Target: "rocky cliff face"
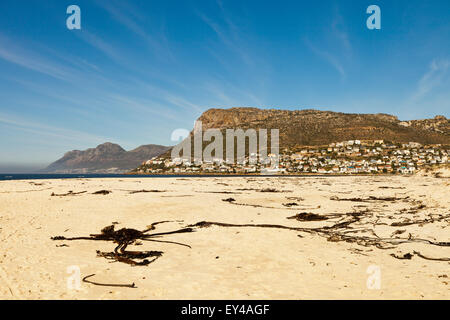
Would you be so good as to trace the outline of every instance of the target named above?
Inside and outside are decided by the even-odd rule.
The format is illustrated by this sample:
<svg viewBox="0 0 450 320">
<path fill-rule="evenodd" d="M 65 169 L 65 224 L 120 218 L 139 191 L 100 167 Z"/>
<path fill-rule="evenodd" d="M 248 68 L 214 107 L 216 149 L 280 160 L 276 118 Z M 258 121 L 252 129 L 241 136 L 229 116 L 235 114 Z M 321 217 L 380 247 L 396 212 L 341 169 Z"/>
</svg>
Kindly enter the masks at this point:
<svg viewBox="0 0 450 320">
<path fill-rule="evenodd" d="M 142 162 L 159 155 L 169 150 L 169 147 L 157 145 L 147 145 L 141 146 L 133 150 L 129 151 L 124 150 L 121 146 L 111 143 L 105 143 L 96 147 L 82 151 L 76 150 L 68 152 L 60 159 L 48 166 L 43 172 L 50 173 L 121 173 L 126 172 L 140 165 Z"/>
<path fill-rule="evenodd" d="M 357 139 L 362 140 L 386 140 L 396 142 L 418 142 L 424 144 L 450 144 L 450 121 L 443 116 L 438 116 L 433 119 L 404 121 L 400 121 L 397 117 L 386 114 L 352 114 L 313 110 L 298 110 L 294 111 L 282 110 L 263 110 L 255 108 L 233 108 L 229 109 L 211 109 L 202 114 L 199 119 L 202 123 L 204 130 L 211 128 L 223 129 L 228 128 L 256 129 L 263 128 L 280 130 L 280 148 L 304 145 L 324 145 L 334 142 Z"/>
<path fill-rule="evenodd" d="M 430 131 L 450 136 L 450 120 L 444 116 L 439 115 L 432 119 L 414 120 L 401 122 L 400 125 L 407 127 L 411 127 L 423 130 Z"/>
</svg>

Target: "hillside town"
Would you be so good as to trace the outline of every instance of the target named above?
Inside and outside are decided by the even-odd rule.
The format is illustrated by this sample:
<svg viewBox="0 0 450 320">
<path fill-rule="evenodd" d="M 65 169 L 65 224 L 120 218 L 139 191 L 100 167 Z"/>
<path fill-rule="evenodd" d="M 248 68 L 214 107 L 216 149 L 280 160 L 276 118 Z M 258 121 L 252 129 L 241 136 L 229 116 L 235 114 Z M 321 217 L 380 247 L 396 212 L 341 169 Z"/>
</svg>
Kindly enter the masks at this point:
<svg viewBox="0 0 450 320">
<path fill-rule="evenodd" d="M 422 145 L 416 142 L 404 143 L 393 143 L 382 140 L 368 141 L 350 140 L 336 143 L 332 143 L 327 146 L 300 147 L 294 150 L 284 149 L 278 157 L 273 154 L 269 154 L 270 163 L 278 163 L 274 166 L 251 160 L 259 159 L 260 154 L 251 154 L 239 163 L 229 163 L 222 159 L 213 159 L 209 161 L 198 161 L 194 163 L 185 159 L 169 159 L 161 157 L 155 157 L 145 162 L 132 172 L 138 174 L 265 174 L 395 174 L 413 174 L 423 166 L 445 164 L 449 163 L 450 145 Z"/>
</svg>

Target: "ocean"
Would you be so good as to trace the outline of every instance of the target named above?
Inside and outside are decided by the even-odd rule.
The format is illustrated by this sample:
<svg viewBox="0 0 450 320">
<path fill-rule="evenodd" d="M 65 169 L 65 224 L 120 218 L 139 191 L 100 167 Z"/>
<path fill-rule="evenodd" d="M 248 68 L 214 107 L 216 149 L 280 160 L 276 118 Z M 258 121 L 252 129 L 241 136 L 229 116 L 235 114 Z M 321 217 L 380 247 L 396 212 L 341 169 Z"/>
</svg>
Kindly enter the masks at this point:
<svg viewBox="0 0 450 320">
<path fill-rule="evenodd" d="M 114 174 L 0 174 L 0 181 L 9 180 L 36 180 L 59 179 L 70 179 L 91 178 L 141 178 L 156 177 L 149 175 L 136 175 Z M 169 177 L 175 177 L 173 176 L 166 176 Z"/>
<path fill-rule="evenodd" d="M 101 178 L 119 178 L 123 179 L 132 178 L 187 178 L 191 177 L 198 178 L 221 177 L 251 177 L 248 175 L 140 175 L 118 174 L 0 174 L 0 181 L 11 180 L 39 180 L 58 179 L 62 179 Z M 266 174 L 260 177 L 268 177 Z M 250 176 L 253 177 L 257 177 L 260 175 Z"/>
<path fill-rule="evenodd" d="M 326 177 L 353 177 L 356 175 L 332 175 L 330 174 L 326 175 L 320 174 L 298 175 L 226 175 L 222 174 L 214 175 L 208 175 L 204 174 L 200 175 L 139 175 L 117 174 L 0 174 L 0 181 L 17 180 L 37 180 L 60 179 L 78 179 L 87 178 L 85 179 L 94 178 L 118 178 L 122 179 L 135 178 L 207 178 L 244 177 L 251 178 L 286 177 L 296 178 Z M 365 175 L 357 175 L 361 177 Z"/>
</svg>

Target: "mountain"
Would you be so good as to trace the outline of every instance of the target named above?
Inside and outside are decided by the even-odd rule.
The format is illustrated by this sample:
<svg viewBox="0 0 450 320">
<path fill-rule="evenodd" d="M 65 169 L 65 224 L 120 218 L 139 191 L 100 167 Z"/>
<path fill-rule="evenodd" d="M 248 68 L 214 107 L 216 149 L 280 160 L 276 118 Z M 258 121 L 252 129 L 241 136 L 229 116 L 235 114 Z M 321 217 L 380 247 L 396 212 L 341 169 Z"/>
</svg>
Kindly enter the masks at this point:
<svg viewBox="0 0 450 320">
<path fill-rule="evenodd" d="M 105 143 L 96 147 L 82 151 L 76 150 L 68 152 L 60 159 L 50 165 L 41 172 L 48 173 L 121 173 L 126 172 L 136 167 L 145 161 L 166 152 L 170 147 L 158 145 L 144 145 L 130 151 L 126 151 L 119 145 L 111 143 Z"/>
<path fill-rule="evenodd" d="M 210 109 L 203 113 L 198 120 L 202 121 L 203 131 L 210 128 L 223 129 L 229 128 L 280 129 L 280 149 L 298 146 L 311 145 L 326 145 L 330 143 L 348 140 L 385 140 L 395 142 L 418 142 L 422 144 L 450 144 L 450 120 L 443 116 L 437 116 L 433 119 L 401 121 L 395 116 L 386 114 L 362 114 L 312 110 L 298 110 L 292 111 L 284 110 L 248 108 L 233 108 L 229 109 Z"/>
<path fill-rule="evenodd" d="M 401 121 L 395 116 L 387 114 L 364 114 L 323 111 L 310 109 L 302 110 L 289 110 L 245 108 L 213 109 L 206 110 L 198 119 L 202 124 L 203 132 L 209 129 L 221 129 L 225 140 L 225 129 L 268 129 L 269 134 L 271 129 L 279 129 L 280 150 L 304 146 L 327 145 L 331 143 L 352 140 L 383 140 L 398 143 L 418 142 L 425 145 L 430 144 L 439 144 L 450 145 L 450 120 L 441 115 L 428 119 Z M 170 150 L 160 156 L 164 158 L 171 158 Z M 204 142 L 204 147 L 210 142 Z M 193 155 L 193 145 L 191 151 Z"/>
</svg>

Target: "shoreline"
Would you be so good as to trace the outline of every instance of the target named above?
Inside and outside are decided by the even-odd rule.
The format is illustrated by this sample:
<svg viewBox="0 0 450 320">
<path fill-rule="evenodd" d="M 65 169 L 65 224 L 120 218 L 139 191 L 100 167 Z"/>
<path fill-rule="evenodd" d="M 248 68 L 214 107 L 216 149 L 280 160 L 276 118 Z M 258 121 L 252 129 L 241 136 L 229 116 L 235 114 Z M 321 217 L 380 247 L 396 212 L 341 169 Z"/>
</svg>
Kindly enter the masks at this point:
<svg viewBox="0 0 450 320">
<path fill-rule="evenodd" d="M 280 175 L 266 174 L 189 174 L 134 174 L 130 173 L 118 174 L 0 174 L 0 181 L 18 181 L 25 180 L 23 181 L 36 180 L 81 179 L 85 178 L 94 179 L 134 178 L 141 178 L 145 179 L 150 178 L 227 178 L 243 178 L 247 177 L 256 178 L 260 177 L 261 178 L 284 178 L 319 177 L 328 177 L 332 178 L 341 177 L 392 177 L 398 176 L 405 177 L 412 177 L 416 175 L 412 174 L 317 174 L 313 173 L 309 174 L 284 174 Z"/>
</svg>

